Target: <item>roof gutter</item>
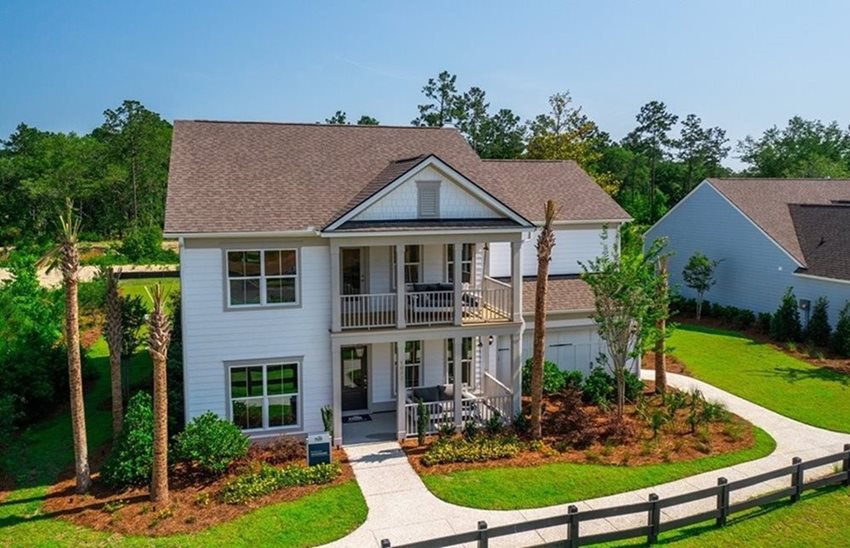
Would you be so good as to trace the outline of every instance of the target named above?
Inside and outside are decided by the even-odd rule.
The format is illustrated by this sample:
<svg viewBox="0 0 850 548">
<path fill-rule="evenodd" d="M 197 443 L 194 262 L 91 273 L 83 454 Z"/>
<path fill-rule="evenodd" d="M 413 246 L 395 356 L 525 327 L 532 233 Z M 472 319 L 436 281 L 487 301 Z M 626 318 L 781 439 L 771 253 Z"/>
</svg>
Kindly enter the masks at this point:
<svg viewBox="0 0 850 548">
<path fill-rule="evenodd" d="M 846 279 L 833 278 L 803 273 L 797 272 L 792 274 L 799 277 L 805 278 L 828 282 L 844 284 L 850 284 L 850 280 Z"/>
<path fill-rule="evenodd" d="M 322 237 L 329 238 L 392 236 L 413 236 L 446 235 L 483 234 L 494 234 L 527 233 L 531 231 L 533 227 L 513 227 L 511 228 L 477 228 L 463 229 L 441 230 L 405 230 L 383 231 L 332 231 L 322 232 L 318 234 Z"/>
<path fill-rule="evenodd" d="M 299 237 L 312 237 L 321 235 L 320 231 L 312 228 L 302 230 L 280 231 L 250 232 L 202 232 L 194 233 L 190 232 L 186 233 L 175 232 L 171 233 L 165 233 L 163 238 L 194 239 L 227 238 L 276 238 Z"/>
</svg>

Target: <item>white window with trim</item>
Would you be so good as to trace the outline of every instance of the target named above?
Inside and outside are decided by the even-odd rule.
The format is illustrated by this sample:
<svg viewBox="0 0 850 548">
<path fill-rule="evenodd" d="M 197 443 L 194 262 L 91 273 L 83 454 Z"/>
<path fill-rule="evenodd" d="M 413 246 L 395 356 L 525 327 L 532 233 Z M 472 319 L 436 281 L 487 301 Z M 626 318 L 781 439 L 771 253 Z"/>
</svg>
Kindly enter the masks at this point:
<svg viewBox="0 0 850 548">
<path fill-rule="evenodd" d="M 419 387 L 424 384 L 423 349 L 423 341 L 418 340 L 404 342 L 404 376 L 403 380 L 405 389 L 410 389 Z M 392 343 L 393 353 L 393 364 L 397 364 L 398 360 L 396 354 L 396 345 Z M 397 367 L 393 366 L 394 378 L 396 376 Z M 394 386 L 398 386 L 397 378 L 395 379 Z"/>
<path fill-rule="evenodd" d="M 422 280 L 422 246 L 416 245 L 406 245 L 404 249 L 404 271 L 405 283 L 420 283 Z M 390 251 L 391 259 L 391 286 L 394 291 L 397 287 L 396 282 L 396 257 L 395 248 L 391 247 Z"/>
<path fill-rule="evenodd" d="M 298 428 L 300 424 L 299 401 L 300 396 L 299 371 L 299 361 L 287 361 L 228 366 L 228 388 L 230 412 L 230 418 L 241 430 L 250 431 L 281 428 Z"/>
<path fill-rule="evenodd" d="M 474 339 L 471 337 L 463 337 L 461 343 L 461 353 L 460 360 L 461 380 L 462 384 L 468 387 L 473 387 Z M 456 354 L 454 350 L 454 339 L 446 339 L 446 380 L 447 384 L 453 384 L 455 372 Z"/>
<path fill-rule="evenodd" d="M 297 305 L 299 301 L 298 280 L 298 254 L 296 249 L 278 249 L 272 250 L 259 249 L 255 250 L 226 250 L 227 274 L 227 302 L 229 307 L 274 306 Z"/>
<path fill-rule="evenodd" d="M 472 274 L 473 270 L 475 251 L 475 243 L 464 243 L 461 252 L 461 283 L 471 283 L 473 278 Z M 448 244 L 445 246 L 446 252 L 446 271 L 445 278 L 448 283 L 453 283 L 454 279 L 454 244 Z"/>
</svg>

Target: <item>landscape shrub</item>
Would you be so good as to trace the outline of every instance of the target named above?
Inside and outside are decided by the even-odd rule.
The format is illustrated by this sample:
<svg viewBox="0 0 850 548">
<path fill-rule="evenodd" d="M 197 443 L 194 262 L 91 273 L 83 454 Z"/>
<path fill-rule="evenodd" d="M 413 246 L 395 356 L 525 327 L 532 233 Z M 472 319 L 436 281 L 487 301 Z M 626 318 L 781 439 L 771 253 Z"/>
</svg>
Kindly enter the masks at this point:
<svg viewBox="0 0 850 548">
<path fill-rule="evenodd" d="M 430 414 L 427 407 L 420 398 L 417 402 L 417 420 L 416 424 L 417 432 L 417 442 L 419 446 L 424 445 L 430 424 Z"/>
<path fill-rule="evenodd" d="M 850 301 L 848 301 L 839 313 L 839 318 L 836 325 L 835 332 L 833 333 L 832 340 L 833 351 L 840 356 L 850 357 Z"/>
<path fill-rule="evenodd" d="M 129 400 L 121 431 L 113 444 L 112 451 L 105 461 L 101 470 L 101 476 L 106 483 L 112 486 L 121 488 L 137 485 L 142 485 L 150 481 L 153 457 L 153 419 L 152 398 L 147 392 L 139 391 Z"/>
<path fill-rule="evenodd" d="M 0 395 L 0 450 L 4 450 L 7 446 L 16 428 L 17 414 L 14 395 L 6 394 Z"/>
<path fill-rule="evenodd" d="M 269 464 L 276 465 L 288 463 L 295 461 L 302 461 L 306 459 L 306 450 L 305 443 L 300 439 L 293 436 L 282 435 L 265 444 L 252 445 L 249 449 L 248 456 L 250 460 L 261 460 Z"/>
<path fill-rule="evenodd" d="M 556 364 L 548 360 L 544 360 L 543 381 L 543 391 L 544 395 L 553 394 L 558 392 L 563 389 L 565 380 L 562 372 Z M 531 395 L 531 379 L 533 359 L 529 358 L 525 363 L 522 370 L 522 390 L 524 395 Z"/>
<path fill-rule="evenodd" d="M 614 380 L 606 371 L 603 367 L 598 366 L 591 369 L 590 373 L 584 382 L 583 389 L 583 397 L 586 402 L 593 403 L 597 405 L 606 405 L 614 398 Z"/>
<path fill-rule="evenodd" d="M 158 226 L 152 225 L 150 226 L 133 228 L 126 233 L 119 248 L 119 252 L 133 263 L 152 262 L 152 263 L 167 262 L 177 262 L 177 257 L 173 252 L 162 249 L 162 231 Z"/>
<path fill-rule="evenodd" d="M 145 325 L 147 316 L 147 309 L 141 296 L 124 296 L 121 301 L 122 353 L 122 357 L 126 359 L 132 357 L 136 350 L 142 342 L 142 326 Z M 173 352 L 172 348 L 169 353 Z"/>
<path fill-rule="evenodd" d="M 735 320 L 735 325 L 738 329 L 745 330 L 752 328 L 755 324 L 756 320 L 756 316 L 754 312 L 750 310 L 744 309 L 739 309 L 737 316 Z"/>
<path fill-rule="evenodd" d="M 828 300 L 824 297 L 819 297 L 816 301 L 813 307 L 808 325 L 806 327 L 805 336 L 806 340 L 820 347 L 828 347 L 831 339 L 832 331 L 828 316 Z"/>
<path fill-rule="evenodd" d="M 431 466 L 441 464 L 480 462 L 514 457 L 521 451 L 521 445 L 517 437 L 506 435 L 496 436 L 477 436 L 471 439 L 462 438 L 446 439 L 440 439 L 431 446 L 422 457 L 422 465 Z"/>
<path fill-rule="evenodd" d="M 175 437 L 175 455 L 177 459 L 193 463 L 206 472 L 213 474 L 220 474 L 226 471 L 233 461 L 246 456 L 251 441 L 231 422 L 220 418 L 215 414 L 209 411 L 191 420 L 186 429 Z"/>
<path fill-rule="evenodd" d="M 300 465 L 292 465 L 281 468 L 277 468 L 263 462 L 259 467 L 252 468 L 226 483 L 219 493 L 220 500 L 228 504 L 243 504 L 255 499 L 272 493 L 283 488 L 330 483 L 340 475 L 341 469 L 338 463 L 323 464 L 307 467 Z"/>
<path fill-rule="evenodd" d="M 563 372 L 564 383 L 563 390 L 581 390 L 583 386 L 584 381 L 584 377 L 581 371 L 575 370 Z"/>
<path fill-rule="evenodd" d="M 635 374 L 630 371 L 624 371 L 625 396 L 626 400 L 632 402 L 636 401 L 641 395 L 645 387 L 644 382 Z"/>
<path fill-rule="evenodd" d="M 769 335 L 772 322 L 772 316 L 770 313 L 762 312 L 758 313 L 756 321 L 757 323 L 757 328 L 759 332 L 765 335 Z"/>
<path fill-rule="evenodd" d="M 772 318 L 770 333 L 771 338 L 779 342 L 798 342 L 801 338 L 801 326 L 797 300 L 793 292 L 793 288 L 789 287 L 783 296 L 779 307 Z"/>
<path fill-rule="evenodd" d="M 488 435 L 492 436 L 501 434 L 503 432 L 505 425 L 504 421 L 501 415 L 498 411 L 495 411 L 491 417 L 484 422 L 484 430 Z"/>
<path fill-rule="evenodd" d="M 181 433 L 185 425 L 183 379 L 183 366 L 181 309 L 182 305 L 179 291 L 175 291 L 171 296 L 171 313 L 172 323 L 170 347 L 168 352 L 166 373 L 167 377 L 168 405 L 168 428 L 171 436 Z"/>
<path fill-rule="evenodd" d="M 568 446 L 583 449 L 591 445 L 596 439 L 596 432 L 590 416 L 582 404 L 582 393 L 575 390 L 568 390 L 563 393 L 561 401 L 556 411 L 547 416 L 545 422 L 547 433 L 557 436 L 560 442 Z"/>
<path fill-rule="evenodd" d="M 529 417 L 525 415 L 521 410 L 515 416 L 512 422 L 513 429 L 517 435 L 523 436 L 527 436 L 530 431 L 530 422 Z"/>
</svg>

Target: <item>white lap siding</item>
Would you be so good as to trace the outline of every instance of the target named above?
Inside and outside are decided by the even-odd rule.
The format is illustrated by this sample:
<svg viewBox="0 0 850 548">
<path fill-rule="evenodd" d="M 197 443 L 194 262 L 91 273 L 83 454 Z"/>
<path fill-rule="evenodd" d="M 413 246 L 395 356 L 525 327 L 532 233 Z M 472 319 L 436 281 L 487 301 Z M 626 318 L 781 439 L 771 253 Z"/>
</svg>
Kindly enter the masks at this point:
<svg viewBox="0 0 850 548">
<path fill-rule="evenodd" d="M 580 262 L 587 262 L 601 255 L 606 244 L 610 246 L 614 243 L 617 229 L 615 225 L 608 229 L 608 238 L 607 242 L 602 238 L 603 228 L 599 227 L 560 229 L 555 231 L 555 240 L 550 267 L 550 275 L 558 275 L 577 274 L 581 272 Z M 502 242 L 490 243 L 490 256 L 489 261 L 490 275 L 494 277 L 505 277 L 510 276 L 510 243 Z M 522 272 L 524 276 L 535 276 L 537 271 L 536 241 L 537 231 L 534 236 L 523 243 L 521 254 Z"/>
<path fill-rule="evenodd" d="M 224 244 L 220 247 L 196 247 L 191 240 L 181 249 L 181 268 L 186 396 L 186 420 L 210 410 L 224 417 L 228 415 L 229 395 L 224 362 L 247 360 L 264 360 L 278 358 L 301 358 L 299 394 L 302 430 L 311 432 L 323 430 L 319 408 L 332 402 L 330 341 L 329 253 L 326 245 L 306 245 L 300 247 L 298 269 L 301 302 L 299 307 L 225 310 L 225 295 Z M 268 249 L 294 247 L 298 242 L 266 242 L 260 247 Z"/>
</svg>

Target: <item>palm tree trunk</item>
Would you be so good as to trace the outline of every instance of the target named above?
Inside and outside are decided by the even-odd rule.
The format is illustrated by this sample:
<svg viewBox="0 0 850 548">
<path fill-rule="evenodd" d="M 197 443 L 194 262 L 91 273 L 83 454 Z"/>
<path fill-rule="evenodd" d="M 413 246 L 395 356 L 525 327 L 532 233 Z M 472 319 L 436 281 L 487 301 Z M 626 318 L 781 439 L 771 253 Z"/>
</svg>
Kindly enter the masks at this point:
<svg viewBox="0 0 850 548">
<path fill-rule="evenodd" d="M 122 315 L 122 303 L 118 288 L 118 275 L 110 268 L 107 272 L 107 308 L 105 332 L 109 351 L 111 386 L 113 438 L 119 434 L 122 428 L 123 416 L 122 354 L 123 350 Z"/>
<path fill-rule="evenodd" d="M 542 409 L 546 316 L 546 298 L 548 287 L 548 276 L 552 250 L 555 244 L 555 239 L 552 224 L 557 213 L 556 207 L 553 201 L 548 200 L 545 207 L 545 221 L 537 242 L 538 265 L 536 282 L 533 353 L 531 385 L 531 429 L 532 437 L 539 440 L 542 436 Z"/>
<path fill-rule="evenodd" d="M 67 350 L 70 397 L 70 405 L 75 461 L 76 489 L 78 493 L 87 492 L 91 484 L 90 470 L 88 460 L 86 427 L 81 364 L 78 299 L 78 282 L 79 256 L 77 245 L 78 224 L 74 220 L 70 204 L 68 204 L 67 218 L 62 219 L 64 241 L 61 248 L 61 265 L 65 290 L 65 339 Z"/>
<path fill-rule="evenodd" d="M 151 294 L 154 307 L 149 319 L 149 351 L 153 364 L 153 392 L 154 408 L 153 459 L 152 478 L 150 492 L 151 500 L 158 505 L 167 505 L 169 500 L 167 449 L 168 430 L 166 368 L 168 347 L 170 340 L 170 326 L 169 319 L 164 310 L 165 296 L 161 285 L 157 284 Z"/>
<path fill-rule="evenodd" d="M 658 272 L 660 277 L 659 288 L 659 306 L 664 306 L 665 312 L 659 319 L 656 324 L 657 332 L 657 338 L 654 350 L 655 358 L 655 389 L 657 394 L 665 394 L 667 386 L 666 371 L 666 314 L 667 310 L 666 297 L 668 289 L 668 276 L 667 257 L 662 257 L 659 262 L 658 267 Z"/>
</svg>

